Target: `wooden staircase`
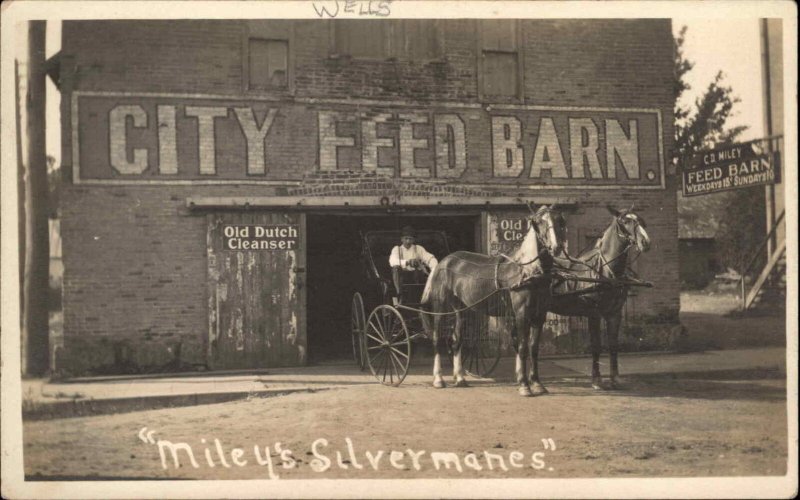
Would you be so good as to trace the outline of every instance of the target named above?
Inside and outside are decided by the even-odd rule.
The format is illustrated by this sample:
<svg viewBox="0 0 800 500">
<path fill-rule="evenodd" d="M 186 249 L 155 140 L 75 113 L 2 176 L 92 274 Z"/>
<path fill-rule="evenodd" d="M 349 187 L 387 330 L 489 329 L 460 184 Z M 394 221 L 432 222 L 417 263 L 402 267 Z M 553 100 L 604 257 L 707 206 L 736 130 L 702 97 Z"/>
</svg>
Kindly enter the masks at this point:
<svg viewBox="0 0 800 500">
<path fill-rule="evenodd" d="M 783 224 L 784 231 L 779 234 L 778 229 L 784 221 L 785 212 L 781 212 L 774 225 L 741 273 L 741 310 L 756 309 L 783 309 L 786 305 L 786 253 L 785 224 Z M 767 255 L 767 242 L 779 235 L 781 235 L 771 253 Z M 758 267 L 766 256 L 766 262 L 759 271 Z"/>
</svg>

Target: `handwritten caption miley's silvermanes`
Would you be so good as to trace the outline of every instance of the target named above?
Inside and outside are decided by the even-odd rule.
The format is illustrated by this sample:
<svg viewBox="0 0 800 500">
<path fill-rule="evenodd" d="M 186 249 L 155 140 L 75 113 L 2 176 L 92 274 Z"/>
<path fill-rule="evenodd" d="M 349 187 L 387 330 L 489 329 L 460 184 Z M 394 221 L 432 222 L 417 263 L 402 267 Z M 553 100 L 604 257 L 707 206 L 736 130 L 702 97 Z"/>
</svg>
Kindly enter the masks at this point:
<svg viewBox="0 0 800 500">
<path fill-rule="evenodd" d="M 342 447 L 337 448 L 324 437 L 313 441 L 307 454 L 307 464 L 302 458 L 298 458 L 291 449 L 278 442 L 265 446 L 253 445 L 252 452 L 247 448 L 226 448 L 220 439 L 201 439 L 193 446 L 188 443 L 154 438 L 155 431 L 144 427 L 139 432 L 139 439 L 146 444 L 157 446 L 161 466 L 163 470 L 176 469 L 189 465 L 197 470 L 203 467 L 241 468 L 253 465 L 264 466 L 269 479 L 280 479 L 279 470 L 288 470 L 306 466 L 316 473 L 324 473 L 332 469 L 360 471 L 365 472 L 388 469 L 420 471 L 424 469 L 446 470 L 460 473 L 485 470 L 503 472 L 526 469 L 552 472 L 555 468 L 546 465 L 546 451 L 535 451 L 527 454 L 517 450 L 502 450 L 495 448 L 478 453 L 470 452 L 464 453 L 416 450 L 410 448 L 405 450 L 361 449 L 348 437 L 344 438 Z M 542 439 L 543 449 L 551 452 L 557 449 L 555 441 L 550 438 Z"/>
</svg>

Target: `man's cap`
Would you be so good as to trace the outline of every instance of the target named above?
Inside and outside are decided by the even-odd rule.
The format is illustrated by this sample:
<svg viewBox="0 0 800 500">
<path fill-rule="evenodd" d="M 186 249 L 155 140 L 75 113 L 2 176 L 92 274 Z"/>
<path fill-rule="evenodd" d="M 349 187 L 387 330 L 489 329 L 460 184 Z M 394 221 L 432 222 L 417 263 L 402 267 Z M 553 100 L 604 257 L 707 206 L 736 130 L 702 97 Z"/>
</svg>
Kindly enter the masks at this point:
<svg viewBox="0 0 800 500">
<path fill-rule="evenodd" d="M 402 228 L 402 237 L 414 237 L 416 236 L 414 228 L 411 226 L 406 226 Z"/>
</svg>

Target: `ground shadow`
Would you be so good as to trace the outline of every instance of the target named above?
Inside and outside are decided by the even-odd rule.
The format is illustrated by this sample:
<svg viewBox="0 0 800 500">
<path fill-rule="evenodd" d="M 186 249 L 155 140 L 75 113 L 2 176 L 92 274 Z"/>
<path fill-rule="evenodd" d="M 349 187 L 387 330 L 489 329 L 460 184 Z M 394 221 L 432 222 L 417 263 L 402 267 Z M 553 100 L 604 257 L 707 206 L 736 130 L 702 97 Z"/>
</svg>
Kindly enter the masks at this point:
<svg viewBox="0 0 800 500">
<path fill-rule="evenodd" d="M 621 390 L 595 390 L 591 388 L 591 378 L 586 376 L 552 379 L 545 378 L 544 382 L 553 396 L 582 397 L 618 397 L 661 398 L 666 397 L 713 400 L 786 401 L 785 374 L 779 370 L 758 368 L 741 370 L 720 370 L 708 372 L 687 372 L 625 375 Z M 584 388 L 587 390 L 575 392 L 574 388 Z M 774 384 L 780 380 L 783 384 Z"/>
</svg>

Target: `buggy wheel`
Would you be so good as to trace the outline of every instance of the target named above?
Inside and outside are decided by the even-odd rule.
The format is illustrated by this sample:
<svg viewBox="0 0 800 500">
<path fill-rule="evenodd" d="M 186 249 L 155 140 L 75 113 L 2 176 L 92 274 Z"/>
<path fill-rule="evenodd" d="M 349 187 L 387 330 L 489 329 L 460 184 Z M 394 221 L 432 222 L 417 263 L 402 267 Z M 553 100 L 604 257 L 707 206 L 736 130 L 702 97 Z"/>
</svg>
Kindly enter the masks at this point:
<svg viewBox="0 0 800 500">
<path fill-rule="evenodd" d="M 386 305 L 379 305 L 369 316 L 364 332 L 364 350 L 367 363 L 371 371 L 378 381 L 384 385 L 399 386 L 407 374 L 411 355 L 411 342 L 407 326 L 400 312 L 392 306 Z"/>
<path fill-rule="evenodd" d="M 501 336 L 497 328 L 493 328 L 493 318 L 478 314 L 473 311 L 468 311 L 462 318 L 461 328 L 463 337 L 463 343 L 462 354 L 465 371 L 472 377 L 483 378 L 490 376 L 498 364 L 501 354 Z"/>
<path fill-rule="evenodd" d="M 365 312 L 363 299 L 360 293 L 356 292 L 353 296 L 351 310 L 351 336 L 354 358 L 361 371 L 365 370 L 366 365 L 363 336 L 365 323 Z"/>
</svg>

